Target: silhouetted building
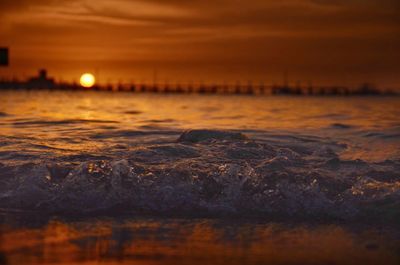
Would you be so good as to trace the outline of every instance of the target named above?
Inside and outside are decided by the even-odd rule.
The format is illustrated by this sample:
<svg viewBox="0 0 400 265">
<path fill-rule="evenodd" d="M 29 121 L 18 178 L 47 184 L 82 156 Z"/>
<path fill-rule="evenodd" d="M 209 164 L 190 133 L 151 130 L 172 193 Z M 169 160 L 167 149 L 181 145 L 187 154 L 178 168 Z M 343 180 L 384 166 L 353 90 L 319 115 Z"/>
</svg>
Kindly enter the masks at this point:
<svg viewBox="0 0 400 265">
<path fill-rule="evenodd" d="M 37 77 L 33 77 L 28 80 L 27 85 L 28 88 L 48 89 L 53 89 L 55 86 L 55 82 L 53 78 L 48 78 L 47 75 L 47 71 L 44 69 L 40 69 Z"/>
</svg>

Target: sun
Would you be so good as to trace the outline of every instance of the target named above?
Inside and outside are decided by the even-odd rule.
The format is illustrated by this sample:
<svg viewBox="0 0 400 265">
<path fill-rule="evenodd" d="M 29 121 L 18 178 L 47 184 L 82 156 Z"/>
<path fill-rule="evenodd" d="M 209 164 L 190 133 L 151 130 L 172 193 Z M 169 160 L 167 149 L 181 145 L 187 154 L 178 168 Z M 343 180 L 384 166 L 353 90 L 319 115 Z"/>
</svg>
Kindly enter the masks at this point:
<svg viewBox="0 0 400 265">
<path fill-rule="evenodd" d="M 85 73 L 81 76 L 80 81 L 80 83 L 82 87 L 89 88 L 93 87 L 96 81 L 94 75 L 90 73 Z"/>
</svg>

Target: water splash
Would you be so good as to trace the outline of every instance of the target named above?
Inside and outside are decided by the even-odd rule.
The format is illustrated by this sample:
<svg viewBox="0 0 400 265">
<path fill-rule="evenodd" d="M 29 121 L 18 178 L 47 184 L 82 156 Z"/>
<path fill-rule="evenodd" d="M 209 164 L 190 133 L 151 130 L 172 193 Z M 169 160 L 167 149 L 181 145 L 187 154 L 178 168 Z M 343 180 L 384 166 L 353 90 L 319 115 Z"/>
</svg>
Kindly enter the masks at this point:
<svg viewBox="0 0 400 265">
<path fill-rule="evenodd" d="M 11 164 L 0 164 L 0 171 L 2 186 L 0 190 L 0 207 L 10 209 L 20 209 L 34 211 L 45 211 L 51 213 L 74 213 L 113 212 L 198 216 L 206 215 L 221 216 L 229 215 L 302 218 L 333 218 L 346 219 L 362 218 L 367 215 L 374 219 L 390 219 L 399 215 L 400 193 L 400 161 L 369 162 L 358 160 L 342 160 L 335 151 L 345 148 L 340 143 L 336 145 L 318 140 L 299 142 L 297 138 L 294 149 L 291 142 L 286 145 L 266 141 L 252 140 L 235 132 L 202 130 L 185 132 L 174 142 L 159 144 L 146 144 L 120 151 L 118 159 L 55 162 L 43 161 L 37 163 Z M 197 141 L 190 141 L 192 135 Z"/>
</svg>

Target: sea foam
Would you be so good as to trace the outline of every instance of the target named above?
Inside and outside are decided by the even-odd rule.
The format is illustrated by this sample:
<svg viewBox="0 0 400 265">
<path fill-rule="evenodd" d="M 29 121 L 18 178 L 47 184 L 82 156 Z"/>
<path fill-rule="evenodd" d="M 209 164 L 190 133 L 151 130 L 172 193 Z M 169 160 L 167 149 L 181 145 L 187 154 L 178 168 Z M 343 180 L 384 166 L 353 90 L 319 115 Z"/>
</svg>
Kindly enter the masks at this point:
<svg viewBox="0 0 400 265">
<path fill-rule="evenodd" d="M 399 216 L 400 194 L 400 161 L 369 162 L 360 160 L 343 160 L 336 152 L 346 147 L 340 144 L 329 143 L 316 140 L 302 142 L 296 139 L 285 144 L 252 139 L 239 132 L 208 130 L 190 130 L 182 133 L 175 142 L 155 144 L 146 144 L 120 151 L 118 156 L 111 159 L 85 159 L 85 161 L 50 161 L 44 160 L 36 163 L 0 164 L 1 185 L 0 192 L 0 207 L 7 210 L 24 210 L 66 214 L 84 214 L 100 212 L 115 213 L 196 216 L 218 216 L 235 215 L 243 217 L 292 218 L 330 218 L 347 220 L 368 217 L 372 219 L 390 220 Z"/>
</svg>

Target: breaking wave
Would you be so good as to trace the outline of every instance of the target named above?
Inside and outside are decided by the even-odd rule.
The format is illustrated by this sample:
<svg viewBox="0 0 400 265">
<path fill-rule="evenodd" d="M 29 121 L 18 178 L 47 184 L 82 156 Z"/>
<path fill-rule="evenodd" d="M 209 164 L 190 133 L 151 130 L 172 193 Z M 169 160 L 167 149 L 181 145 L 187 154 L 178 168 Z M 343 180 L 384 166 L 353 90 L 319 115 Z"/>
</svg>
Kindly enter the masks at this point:
<svg viewBox="0 0 400 265">
<path fill-rule="evenodd" d="M 260 139 L 254 139 L 239 132 L 210 130 L 191 130 L 183 133 L 174 141 L 162 143 L 150 143 L 128 148 L 119 148 L 116 155 L 100 158 L 105 150 L 100 150 L 95 155 L 53 160 L 44 159 L 37 162 L 13 163 L 0 163 L 0 207 L 6 210 L 19 210 L 66 214 L 88 214 L 97 212 L 116 213 L 194 216 L 224 216 L 229 215 L 296 218 L 332 218 L 345 220 L 363 218 L 389 220 L 394 220 L 400 216 L 400 160 L 389 160 L 374 162 L 343 159 L 337 154 L 347 148 L 344 144 L 325 141 L 321 138 L 294 135 L 281 142 L 283 136 Z"/>
</svg>

